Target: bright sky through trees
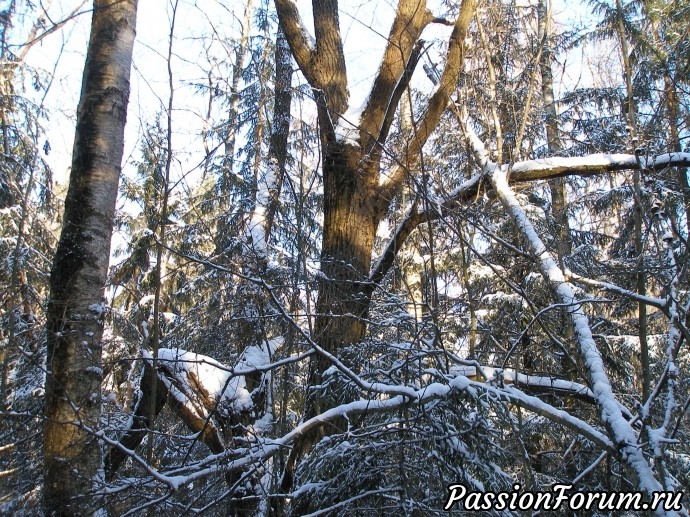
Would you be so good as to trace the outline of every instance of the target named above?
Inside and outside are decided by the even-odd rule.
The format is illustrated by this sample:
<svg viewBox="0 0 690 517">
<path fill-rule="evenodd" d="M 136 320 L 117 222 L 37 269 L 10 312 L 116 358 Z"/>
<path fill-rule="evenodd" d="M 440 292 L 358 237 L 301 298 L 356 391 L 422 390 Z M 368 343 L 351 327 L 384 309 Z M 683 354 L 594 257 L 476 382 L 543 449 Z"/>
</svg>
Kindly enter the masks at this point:
<svg viewBox="0 0 690 517">
<path fill-rule="evenodd" d="M 175 132 L 176 173 L 178 177 L 193 170 L 203 158 L 203 151 L 198 144 L 200 135 L 188 132 L 189 128 L 202 128 L 207 108 L 207 99 L 196 88 L 205 83 L 209 57 L 220 63 L 229 59 L 216 43 L 206 56 L 206 50 L 209 46 L 208 26 L 212 25 L 217 37 L 233 37 L 238 33 L 244 5 L 240 2 L 225 3 L 216 0 L 202 3 L 180 2 L 180 15 L 175 32 L 173 71 L 176 81 L 176 94 L 174 120 Z M 56 180 L 64 185 L 71 158 L 75 110 L 77 103 L 90 17 L 89 6 L 85 5 L 79 16 L 63 30 L 49 36 L 29 53 L 26 63 L 56 75 L 44 103 L 50 114 L 45 126 Z M 162 0 L 141 1 L 133 66 L 131 98 L 126 132 L 125 173 L 131 174 L 130 164 L 137 156 L 143 124 L 165 108 L 168 87 L 165 55 L 169 33 L 170 2 Z M 394 12 L 386 1 L 380 1 L 343 2 L 341 17 L 350 86 L 350 105 L 355 108 L 364 102 L 376 70 Z M 583 87 L 593 83 L 592 71 L 588 66 L 587 56 L 583 53 L 583 61 L 571 57 L 564 65 L 564 79 Z M 560 24 L 578 24 L 588 17 L 585 8 L 568 1 L 565 5 L 555 2 L 554 17 Z M 49 12 L 53 20 L 60 20 L 74 8 L 74 2 L 66 0 L 52 2 Z M 429 42 L 436 38 L 443 41 L 450 32 L 450 28 L 434 25 L 423 34 Z M 432 86 L 421 67 L 415 72 L 414 87 L 430 90 Z M 298 2 L 308 25 L 311 12 L 310 1 Z M 439 47 L 428 53 L 436 64 L 440 64 Z M 25 23 L 29 24 L 33 21 L 26 16 Z"/>
</svg>

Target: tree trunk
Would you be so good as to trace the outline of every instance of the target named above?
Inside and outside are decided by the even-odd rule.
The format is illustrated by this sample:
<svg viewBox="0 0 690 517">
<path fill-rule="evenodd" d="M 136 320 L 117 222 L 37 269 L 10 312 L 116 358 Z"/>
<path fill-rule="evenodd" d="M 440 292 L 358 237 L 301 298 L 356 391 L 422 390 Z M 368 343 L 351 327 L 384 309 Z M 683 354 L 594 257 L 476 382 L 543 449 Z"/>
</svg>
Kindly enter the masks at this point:
<svg viewBox="0 0 690 517">
<path fill-rule="evenodd" d="M 78 110 L 70 183 L 65 203 L 64 222 L 52 269 L 47 317 L 48 347 L 44 435 L 45 455 L 45 507 L 47 515 L 89 515 L 98 507 L 98 501 L 90 495 L 101 469 L 100 446 L 90 431 L 99 427 L 102 373 L 101 358 L 104 311 L 104 287 L 106 281 L 114 213 L 122 159 L 124 130 L 129 93 L 129 77 L 135 33 L 137 0 L 94 0 L 92 28 L 83 77 L 81 97 Z"/>
<path fill-rule="evenodd" d="M 637 130 L 637 107 L 634 99 L 632 82 L 633 74 L 627 39 L 624 26 L 624 15 L 621 0 L 616 0 L 615 5 L 617 16 L 617 30 L 621 47 L 624 78 L 626 86 L 626 106 L 628 129 L 630 137 L 632 150 L 637 154 L 638 135 Z M 637 260 L 637 268 L 636 283 L 637 293 L 643 296 L 646 294 L 646 275 L 644 261 L 643 223 L 642 191 L 641 184 L 641 172 L 638 168 L 633 171 L 634 191 L 634 205 L 633 209 L 634 223 L 634 237 Z M 640 368 L 642 383 L 642 400 L 646 401 L 650 394 L 651 382 L 649 347 L 647 339 L 647 311 L 645 302 L 638 301 L 638 334 L 640 346 Z"/>
<path fill-rule="evenodd" d="M 402 95 L 408 85 L 423 48 L 419 41 L 423 28 L 433 20 L 424 0 L 400 0 L 388 39 L 388 43 L 360 121 L 345 139 L 339 130 L 353 123 L 343 116 L 348 107 L 347 73 L 339 25 L 337 0 L 325 0 L 313 3 L 315 42 L 310 39 L 293 0 L 275 0 L 282 29 L 297 63 L 313 90 L 317 105 L 323 152 L 324 214 L 320 275 L 313 339 L 327 353 L 338 355 L 345 347 L 359 343 L 365 336 L 367 315 L 374 283 L 369 280 L 376 231 L 392 200 L 400 192 L 408 169 L 398 166 L 383 181 L 380 177 L 381 154 Z M 465 43 L 476 6 L 474 0 L 463 0 L 449 43 L 445 69 L 422 117 L 409 147 L 411 162 L 418 160 L 422 148 L 437 125 L 456 87 L 465 56 Z M 305 419 L 318 415 L 346 395 L 337 389 L 325 394 L 314 390 L 306 396 Z M 289 489 L 297 456 L 303 451 L 308 451 L 318 438 L 319 431 L 306 436 L 296 444 L 287 463 L 282 483 L 283 489 Z M 328 358 L 318 354 L 310 363 L 308 386 L 316 388 L 322 384 L 324 372 L 332 365 Z"/>
<path fill-rule="evenodd" d="M 540 68 L 542 83 L 542 93 L 546 123 L 547 143 L 549 155 L 556 156 L 560 154 L 562 150 L 561 142 L 559 137 L 558 116 L 554 95 L 552 70 L 553 54 L 551 46 L 551 10 L 546 0 L 539 0 L 538 11 L 539 36 L 542 41 L 543 48 L 540 61 Z M 567 209 L 566 187 L 564 178 L 554 178 L 548 182 L 551 193 L 552 211 L 555 225 L 556 245 L 560 267 L 564 268 L 563 258 L 571 253 L 572 245 L 570 237 L 570 232 Z"/>
<path fill-rule="evenodd" d="M 367 164 L 361 156 L 361 150 L 357 147 L 341 143 L 327 144 L 323 165 L 324 179 L 324 229 L 321 256 L 321 274 L 316 309 L 317 314 L 314 330 L 314 340 L 327 352 L 336 353 L 345 346 L 358 343 L 364 338 L 366 327 L 365 321 L 373 289 L 368 281 L 376 230 L 383 215 L 374 202 L 375 182 L 378 178 L 378 164 Z M 309 386 L 321 385 L 321 375 L 332 363 L 320 356 L 312 361 Z M 316 396 L 306 410 L 306 419 L 319 414 L 329 406 Z"/>
<path fill-rule="evenodd" d="M 249 33 L 251 25 L 251 19 L 253 12 L 253 0 L 247 0 L 245 6 L 240 39 L 238 43 L 232 67 L 232 78 L 229 104 L 224 141 L 224 161 L 221 191 L 223 195 L 222 203 L 223 208 L 226 212 L 231 208 L 230 195 L 230 187 L 233 182 L 233 173 L 235 157 L 237 134 L 237 125 L 239 113 L 240 93 L 239 89 L 243 71 L 245 58 L 249 47 Z"/>
<path fill-rule="evenodd" d="M 678 81 L 671 78 L 667 70 L 664 74 L 664 90 L 668 122 L 670 130 L 670 138 L 671 148 L 675 151 L 681 153 L 682 149 L 679 128 L 679 110 L 676 87 Z M 680 188 L 685 208 L 686 224 L 686 228 L 690 231 L 690 183 L 688 180 L 688 169 L 684 167 L 678 167 L 676 170 L 676 175 Z"/>
<path fill-rule="evenodd" d="M 269 242 L 275 216 L 278 206 L 283 183 L 285 177 L 288 154 L 288 141 L 290 129 L 292 92 L 291 86 L 293 71 L 292 55 L 283 30 L 279 26 L 276 38 L 275 61 L 276 67 L 275 90 L 274 98 L 272 131 L 270 137 L 269 166 L 273 167 L 274 181 L 272 185 L 267 185 L 270 198 L 265 219 L 265 243 Z"/>
</svg>

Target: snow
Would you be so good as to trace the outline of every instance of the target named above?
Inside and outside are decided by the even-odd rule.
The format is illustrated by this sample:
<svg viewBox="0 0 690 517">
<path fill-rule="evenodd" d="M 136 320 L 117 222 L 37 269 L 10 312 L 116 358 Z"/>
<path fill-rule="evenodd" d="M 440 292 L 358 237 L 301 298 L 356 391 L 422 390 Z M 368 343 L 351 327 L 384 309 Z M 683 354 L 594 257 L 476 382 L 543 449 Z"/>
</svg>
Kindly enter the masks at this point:
<svg viewBox="0 0 690 517">
<path fill-rule="evenodd" d="M 470 385 L 470 380 L 464 375 L 459 375 L 453 379 L 450 384 L 451 387 L 459 391 L 463 391 L 467 389 Z M 469 368 L 474 368 L 473 366 Z"/>
<path fill-rule="evenodd" d="M 342 143 L 346 143 L 354 145 L 358 145 L 360 136 L 359 133 L 359 129 L 362 114 L 367 104 L 366 99 L 360 106 L 350 106 L 346 112 L 338 117 L 338 122 L 335 128 L 336 140 Z"/>
<path fill-rule="evenodd" d="M 602 421 L 606 426 L 620 454 L 621 459 L 630 466 L 637 478 L 637 486 L 650 497 L 662 488 L 637 443 L 637 437 L 629 422 L 623 417 L 606 372 L 601 354 L 593 338 L 588 318 L 575 294 L 573 286 L 565 280 L 564 275 L 542 241 L 508 184 L 505 170 L 495 169 L 490 179 L 498 196 L 506 209 L 514 219 L 520 231 L 527 240 L 532 255 L 538 260 L 541 273 L 554 289 L 559 300 L 570 307 L 569 311 L 572 324 L 589 377 L 593 393 L 601 414 Z M 610 155 L 602 155 L 602 160 L 607 160 Z"/>
<path fill-rule="evenodd" d="M 500 272 L 504 272 L 505 270 L 502 266 L 498 265 L 491 267 L 485 264 L 472 263 L 469 272 L 471 279 L 475 281 L 483 279 L 487 279 L 491 280 L 495 278 L 496 271 Z"/>
<path fill-rule="evenodd" d="M 184 385 L 188 384 L 191 373 L 210 398 L 219 401 L 223 399 L 233 401 L 238 408 L 251 407 L 251 397 L 245 386 L 245 381 L 243 377 L 233 377 L 228 368 L 209 357 L 179 349 L 169 349 L 165 348 L 158 351 L 158 360 L 160 365 L 164 366 Z"/>
<path fill-rule="evenodd" d="M 632 169 L 641 169 L 656 170 L 671 166 L 685 166 L 690 165 L 690 153 L 671 153 L 663 154 L 653 157 L 640 157 L 628 154 L 608 154 L 602 153 L 579 157 L 555 157 L 537 160 L 529 160 L 515 163 L 511 166 L 505 165 L 501 167 L 502 172 L 510 172 L 512 178 L 517 181 L 523 181 L 561 175 L 576 174 L 582 175 L 593 174 L 609 171 Z"/>
<path fill-rule="evenodd" d="M 88 306 L 88 309 L 98 317 L 96 318 L 100 318 L 106 311 L 107 310 L 105 304 L 103 302 L 96 304 L 92 304 Z"/>
<path fill-rule="evenodd" d="M 257 195 L 257 203 L 252 211 L 248 225 L 246 238 L 247 250 L 261 258 L 266 257 L 267 250 L 266 246 L 265 221 L 265 208 L 259 201 L 259 195 Z M 261 197 L 263 201 L 264 196 L 262 195 Z"/>
<path fill-rule="evenodd" d="M 270 362 L 270 357 L 280 345 L 282 341 L 278 339 L 273 339 L 260 345 L 253 345 L 248 347 L 241 356 L 235 368 L 231 368 L 207 356 L 179 349 L 162 348 L 158 350 L 158 364 L 169 373 L 177 386 L 192 386 L 190 392 L 197 390 L 210 399 L 228 405 L 235 411 L 241 412 L 253 408 L 253 403 L 250 392 L 247 388 L 244 375 Z M 187 404 L 186 395 L 172 385 L 167 386 L 180 403 Z M 150 359 L 151 355 L 147 354 L 145 358 Z"/>
<path fill-rule="evenodd" d="M 622 295 L 642 302 L 648 305 L 662 309 L 667 304 L 667 300 L 648 296 L 644 296 L 625 289 L 611 283 L 585 278 L 568 271 L 567 273 L 568 277 L 577 282 L 591 287 L 595 287 Z"/>
<path fill-rule="evenodd" d="M 142 297 L 139 301 L 139 306 L 143 306 L 154 303 L 155 297 L 152 293 L 151 295 L 146 295 Z"/>
</svg>

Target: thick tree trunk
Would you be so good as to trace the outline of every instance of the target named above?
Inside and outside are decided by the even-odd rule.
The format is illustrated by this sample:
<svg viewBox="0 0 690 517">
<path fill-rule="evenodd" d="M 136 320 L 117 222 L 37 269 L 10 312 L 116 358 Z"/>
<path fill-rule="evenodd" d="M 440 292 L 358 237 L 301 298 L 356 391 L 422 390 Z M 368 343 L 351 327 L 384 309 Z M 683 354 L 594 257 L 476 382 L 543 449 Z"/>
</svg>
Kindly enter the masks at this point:
<svg viewBox="0 0 690 517">
<path fill-rule="evenodd" d="M 315 42 L 310 38 L 293 0 L 275 0 L 281 26 L 297 63 L 313 90 L 317 105 L 323 151 L 324 217 L 321 256 L 321 271 L 313 339 L 326 352 L 339 356 L 346 347 L 359 343 L 365 336 L 367 315 L 374 283 L 370 281 L 372 256 L 377 228 L 395 196 L 400 192 L 408 169 L 398 166 L 383 181 L 380 176 L 381 154 L 402 95 L 408 85 L 423 48 L 418 40 L 424 28 L 433 19 L 424 0 L 400 0 L 379 70 L 366 105 L 351 142 L 338 135 L 338 128 L 353 122 L 342 118 L 348 107 L 347 75 L 338 18 L 338 0 L 325 0 L 313 3 Z M 463 0 L 450 40 L 445 69 L 421 119 L 409 148 L 411 161 L 417 161 L 422 148 L 437 125 L 456 87 L 464 61 L 467 30 L 476 8 L 474 0 Z M 318 355 L 311 361 L 308 386 L 315 390 L 307 394 L 305 420 L 317 415 L 348 396 L 338 389 L 323 393 L 319 388 L 331 363 L 324 355 Z M 282 484 L 284 490 L 289 489 L 297 456 L 303 451 L 309 451 L 322 429 L 304 436 L 295 446 L 287 463 Z"/>
<path fill-rule="evenodd" d="M 327 145 L 323 164 L 324 178 L 324 230 L 321 255 L 321 275 L 316 309 L 317 313 L 314 330 L 315 341 L 327 352 L 336 353 L 345 346 L 358 343 L 364 338 L 366 327 L 365 321 L 373 289 L 368 280 L 370 271 L 375 234 L 379 223 L 384 214 L 377 208 L 375 190 L 378 177 L 378 163 L 373 164 L 366 161 L 358 147 L 343 143 L 332 143 Z M 332 364 L 321 356 L 312 361 L 309 386 L 321 385 L 321 375 Z M 307 408 L 307 418 L 317 415 L 328 408 L 329 403 L 317 396 Z"/>
<path fill-rule="evenodd" d="M 47 317 L 48 348 L 44 434 L 45 456 L 45 507 L 47 515 L 89 515 L 98 507 L 98 501 L 90 494 L 101 468 L 100 446 L 88 430 L 98 428 L 100 414 L 102 370 L 101 361 L 104 297 L 114 213 L 122 159 L 124 130 L 129 93 L 129 77 L 135 33 L 137 0 L 95 0 L 90 41 L 84 71 L 81 96 L 78 112 L 70 184 L 65 203 L 64 222 L 51 273 L 50 294 Z"/>
</svg>

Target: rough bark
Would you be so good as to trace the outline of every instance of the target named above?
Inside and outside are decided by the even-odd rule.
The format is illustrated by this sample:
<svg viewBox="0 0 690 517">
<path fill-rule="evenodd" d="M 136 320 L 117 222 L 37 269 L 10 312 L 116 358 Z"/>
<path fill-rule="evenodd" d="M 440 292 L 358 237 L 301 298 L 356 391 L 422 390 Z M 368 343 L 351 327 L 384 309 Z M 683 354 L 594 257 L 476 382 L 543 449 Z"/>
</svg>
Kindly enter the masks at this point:
<svg viewBox="0 0 690 517">
<path fill-rule="evenodd" d="M 670 131 L 670 142 L 673 150 L 680 153 L 682 149 L 679 128 L 679 110 L 677 88 L 678 81 L 672 78 L 669 71 L 664 71 L 664 92 L 668 122 Z M 686 228 L 690 231 L 690 183 L 688 179 L 688 169 L 684 167 L 678 167 L 676 170 L 676 176 L 682 195 L 685 208 L 686 224 Z"/>
<path fill-rule="evenodd" d="M 135 35 L 137 0 L 94 0 L 94 10 L 78 111 L 70 183 L 65 203 L 64 222 L 51 273 L 47 318 L 48 346 L 44 435 L 45 453 L 45 507 L 47 515 L 89 515 L 99 503 L 90 494 L 101 466 L 100 445 L 81 425 L 98 428 L 101 399 L 100 386 L 102 379 L 101 358 L 104 309 L 104 295 L 116 198 L 121 168 L 124 130 L 129 93 L 130 66 Z"/>
<path fill-rule="evenodd" d="M 366 144 L 371 133 L 385 125 L 386 115 L 397 107 L 400 96 L 396 94 L 400 80 L 409 72 L 407 65 L 413 56 L 419 35 L 431 18 L 423 2 L 413 0 L 400 3 L 391 31 L 389 45 L 385 52 L 366 108 L 362 116 L 360 141 L 353 143 L 336 140 L 331 127 L 322 125 L 324 194 L 324 231 L 321 256 L 323 273 L 319 291 L 315 339 L 329 352 L 337 351 L 342 345 L 356 343 L 364 336 L 365 325 L 361 318 L 366 315 L 372 289 L 369 277 L 375 233 L 379 223 L 387 211 L 393 197 L 401 187 L 404 174 L 396 171 L 395 177 L 380 186 L 380 158 L 367 152 Z M 293 2 L 286 0 L 275 0 L 280 22 L 296 60 L 313 89 L 323 93 L 329 121 L 336 121 L 347 105 L 346 73 L 340 36 L 333 35 L 329 30 L 337 31 L 337 4 L 333 2 L 314 2 L 316 42 L 311 41 Z M 450 40 L 446 66 L 439 85 L 419 123 L 413 146 L 417 155 L 437 124 L 457 84 L 464 58 L 467 31 L 476 6 L 474 0 L 464 0 Z M 334 60 L 326 60 L 324 56 L 331 56 Z"/>
<path fill-rule="evenodd" d="M 422 0 L 401 0 L 398 5 L 396 16 L 389 35 L 387 45 L 365 109 L 362 115 L 362 123 L 360 129 L 360 139 L 365 149 L 369 150 L 376 141 L 385 141 L 386 135 L 380 134 L 388 113 L 396 110 L 399 99 L 393 104 L 384 103 L 379 99 L 392 99 L 400 80 L 413 56 L 412 50 L 416 45 L 423 29 L 431 20 L 431 14 L 426 8 L 426 2 Z"/>
<path fill-rule="evenodd" d="M 377 210 L 372 193 L 378 179 L 378 163 L 374 164 L 363 162 L 359 148 L 346 144 L 334 143 L 327 146 L 323 165 L 324 179 L 324 224 L 321 257 L 321 274 L 316 308 L 317 314 L 314 329 L 314 340 L 329 353 L 336 353 L 345 346 L 358 343 L 364 338 L 366 327 L 364 320 L 367 314 L 373 286 L 368 281 L 375 235 L 379 222 L 385 213 Z M 319 355 L 312 363 L 309 386 L 321 385 L 321 374 L 332 364 Z M 329 405 L 317 397 L 307 411 L 308 418 L 321 413 Z"/>
<path fill-rule="evenodd" d="M 407 154 L 411 160 L 419 160 L 422 149 L 438 124 L 451 99 L 451 95 L 455 91 L 463 67 L 467 49 L 467 42 L 469 35 L 469 26 L 474 16 L 477 5 L 476 0 L 463 0 L 460 6 L 460 11 L 449 40 L 446 63 L 438 85 L 416 127 L 415 134 L 407 148 Z M 380 202 L 386 211 L 391 201 L 400 188 L 406 175 L 406 168 L 398 166 L 382 179 L 378 194 Z"/>
<path fill-rule="evenodd" d="M 339 27 L 338 0 L 313 1 L 313 11 L 315 39 L 310 36 L 299 15 L 297 8 L 292 0 L 276 0 L 275 3 L 282 29 L 297 63 L 313 90 L 317 105 L 319 123 L 323 143 L 335 141 L 335 130 L 340 116 L 347 110 L 348 102 L 347 75 L 342 41 Z"/>
<path fill-rule="evenodd" d="M 337 136 L 336 127 L 348 104 L 347 79 L 343 50 L 338 24 L 338 6 L 335 0 L 314 2 L 315 42 L 310 37 L 292 0 L 275 0 L 279 19 L 295 59 L 314 92 L 317 103 L 323 148 L 324 220 L 321 254 L 321 270 L 313 340 L 326 351 L 337 355 L 346 346 L 356 344 L 364 338 L 366 330 L 365 318 L 369 307 L 374 284 L 369 281 L 375 236 L 379 224 L 402 186 L 406 169 L 398 168 L 381 185 L 380 176 L 380 147 L 384 144 L 391 121 L 420 52 L 419 37 L 425 24 L 432 21 L 424 1 L 410 0 L 400 2 L 378 73 L 361 119 L 358 141 L 347 142 Z M 450 40 L 446 64 L 440 83 L 419 123 L 410 147 L 412 160 L 417 161 L 422 148 L 436 126 L 456 87 L 463 66 L 467 31 L 476 6 L 475 0 L 464 0 Z M 321 414 L 333 404 L 333 396 L 341 398 L 343 393 L 324 394 L 313 392 L 308 395 L 305 410 L 306 419 Z M 309 449 L 318 437 L 313 431 L 296 444 L 285 472 L 283 488 L 289 487 L 297 453 Z M 322 356 L 317 356 L 310 365 L 309 386 L 319 386 L 323 380 L 323 372 L 332 364 Z"/>
</svg>

